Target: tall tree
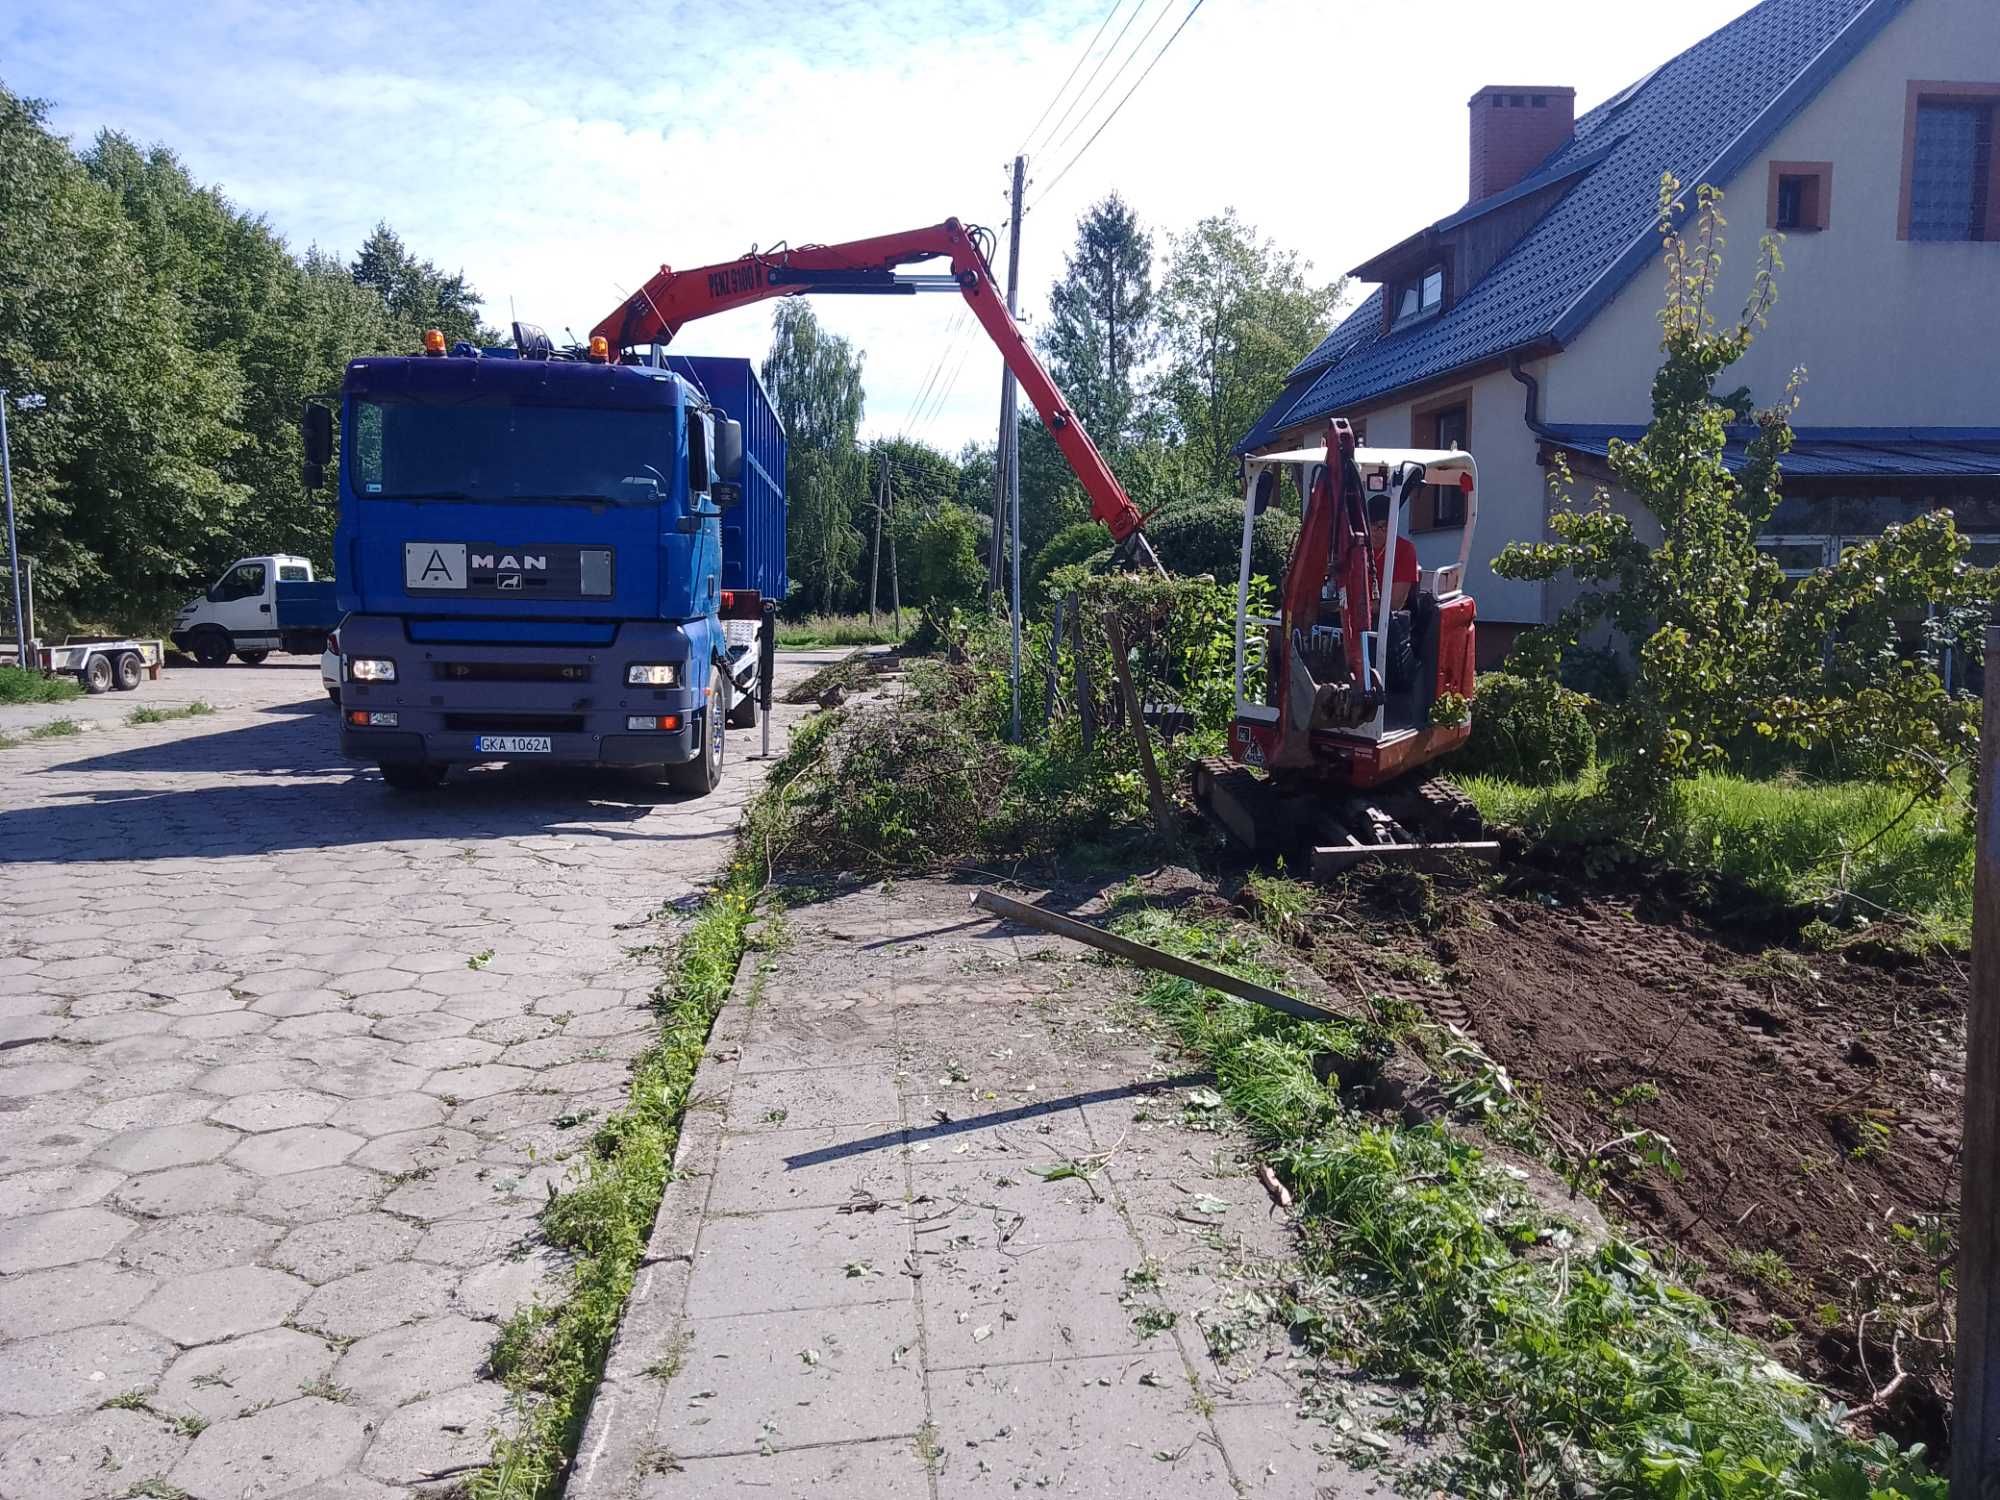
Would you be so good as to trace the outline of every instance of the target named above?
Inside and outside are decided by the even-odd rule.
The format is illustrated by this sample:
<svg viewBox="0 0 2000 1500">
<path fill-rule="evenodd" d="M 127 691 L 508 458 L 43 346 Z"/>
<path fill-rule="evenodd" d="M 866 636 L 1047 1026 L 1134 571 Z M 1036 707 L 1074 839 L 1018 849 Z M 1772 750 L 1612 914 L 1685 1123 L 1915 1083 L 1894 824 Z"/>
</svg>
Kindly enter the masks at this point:
<svg viewBox="0 0 2000 1500">
<path fill-rule="evenodd" d="M 376 293 L 392 322 L 401 330 L 419 338 L 425 329 L 438 327 L 449 341 L 498 341 L 482 325 L 478 316 L 483 300 L 461 272 L 448 275 L 431 262 L 417 257 L 387 224 L 379 222 L 353 261 L 351 271 L 355 283 Z"/>
<path fill-rule="evenodd" d="M 1151 352 L 1154 340 L 1151 236 L 1142 230 L 1134 212 L 1114 193 L 1090 208 L 1079 222 L 1076 243 L 1051 294 L 1051 319 L 1040 340 L 1056 380 L 1095 441 L 1109 451 L 1123 446 L 1136 404 L 1135 374 Z"/>
<path fill-rule="evenodd" d="M 1281 251 L 1228 209 L 1174 238 L 1159 297 L 1167 363 L 1160 387 L 1175 416 L 1196 473 L 1215 486 L 1230 486 L 1237 468 L 1232 449 L 1282 387 L 1287 374 L 1320 338 L 1345 287 L 1344 279 L 1325 285 L 1311 279 L 1311 263 L 1293 252 Z"/>
<path fill-rule="evenodd" d="M 773 342 L 760 370 L 787 435 L 788 553 L 790 575 L 810 607 L 830 611 L 853 592 L 862 539 L 853 519 L 857 506 L 867 503 L 869 477 L 856 441 L 863 410 L 862 355 L 847 339 L 825 332 L 805 299 L 781 300 L 773 317 Z"/>
</svg>

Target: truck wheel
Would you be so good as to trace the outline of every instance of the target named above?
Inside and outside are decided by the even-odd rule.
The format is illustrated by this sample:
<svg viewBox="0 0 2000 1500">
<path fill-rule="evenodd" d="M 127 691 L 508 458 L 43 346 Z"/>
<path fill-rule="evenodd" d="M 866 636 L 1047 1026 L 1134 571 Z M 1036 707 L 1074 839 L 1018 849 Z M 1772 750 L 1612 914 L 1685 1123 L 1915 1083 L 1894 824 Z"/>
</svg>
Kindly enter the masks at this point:
<svg viewBox="0 0 2000 1500">
<path fill-rule="evenodd" d="M 386 784 L 395 790 L 409 792 L 433 789 L 441 785 L 447 773 L 447 766 L 441 763 L 398 761 L 386 761 L 377 764 Z"/>
<path fill-rule="evenodd" d="M 227 634 L 219 630 L 206 630 L 196 635 L 190 645 L 190 652 L 201 666 L 213 668 L 225 665 L 231 653 L 231 643 Z"/>
<path fill-rule="evenodd" d="M 125 652 L 118 657 L 115 666 L 116 688 L 121 691 L 133 691 L 140 685 L 144 675 L 144 663 L 137 652 Z"/>
<path fill-rule="evenodd" d="M 758 725 L 759 703 L 757 693 L 753 691 L 731 708 L 726 716 L 726 723 L 729 728 L 742 729 L 753 729 Z"/>
<path fill-rule="evenodd" d="M 93 695 L 105 693 L 112 687 L 114 680 L 113 660 L 102 654 L 94 654 L 88 658 L 81 675 L 86 692 Z"/>
<path fill-rule="evenodd" d="M 245 665 L 254 667 L 261 664 L 270 654 L 268 650 L 236 651 L 237 659 Z"/>
<path fill-rule="evenodd" d="M 719 668 L 712 673 L 707 705 L 703 712 L 703 751 L 691 760 L 666 766 L 666 779 L 675 789 L 704 797 L 720 783 L 725 751 L 725 717 L 721 706 L 726 702 L 726 683 Z"/>
</svg>

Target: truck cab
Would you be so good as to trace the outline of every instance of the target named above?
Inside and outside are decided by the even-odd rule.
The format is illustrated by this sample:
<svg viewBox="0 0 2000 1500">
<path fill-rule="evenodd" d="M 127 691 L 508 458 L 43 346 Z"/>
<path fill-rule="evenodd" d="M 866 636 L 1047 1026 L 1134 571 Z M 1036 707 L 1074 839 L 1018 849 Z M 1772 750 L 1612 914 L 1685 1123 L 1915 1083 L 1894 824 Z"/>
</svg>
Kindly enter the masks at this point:
<svg viewBox="0 0 2000 1500">
<path fill-rule="evenodd" d="M 175 647 L 195 657 L 202 666 L 223 666 L 232 654 L 248 665 L 260 664 L 273 651 L 313 655 L 323 649 L 325 636 L 335 622 L 333 584 L 315 579 L 312 562 L 297 555 L 273 554 L 240 558 L 225 569 L 205 592 L 182 607 L 169 634 Z"/>
<path fill-rule="evenodd" d="M 677 358 L 625 364 L 559 355 L 524 338 L 525 348 L 354 360 L 343 378 L 337 463 L 324 410 L 305 419 L 309 483 L 322 464 L 336 477 L 343 753 L 376 763 L 394 788 L 436 786 L 451 766 L 494 761 L 649 767 L 685 790 L 704 794 L 720 779 L 726 726 L 753 723 L 768 680 L 776 600 L 783 598 L 783 434 L 747 361 Z"/>
</svg>

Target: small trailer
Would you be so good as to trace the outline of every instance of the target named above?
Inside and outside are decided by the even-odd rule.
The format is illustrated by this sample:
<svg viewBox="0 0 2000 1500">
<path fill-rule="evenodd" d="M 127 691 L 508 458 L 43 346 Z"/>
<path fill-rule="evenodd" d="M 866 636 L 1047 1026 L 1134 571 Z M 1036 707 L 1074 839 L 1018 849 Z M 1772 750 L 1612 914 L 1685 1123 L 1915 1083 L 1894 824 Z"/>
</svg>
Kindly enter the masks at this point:
<svg viewBox="0 0 2000 1500">
<path fill-rule="evenodd" d="M 166 650 L 159 639 L 86 637 L 52 645 L 30 641 L 30 659 L 43 673 L 75 676 L 89 694 L 100 694 L 113 689 L 128 691 L 136 689 L 142 680 L 159 680 Z"/>
</svg>

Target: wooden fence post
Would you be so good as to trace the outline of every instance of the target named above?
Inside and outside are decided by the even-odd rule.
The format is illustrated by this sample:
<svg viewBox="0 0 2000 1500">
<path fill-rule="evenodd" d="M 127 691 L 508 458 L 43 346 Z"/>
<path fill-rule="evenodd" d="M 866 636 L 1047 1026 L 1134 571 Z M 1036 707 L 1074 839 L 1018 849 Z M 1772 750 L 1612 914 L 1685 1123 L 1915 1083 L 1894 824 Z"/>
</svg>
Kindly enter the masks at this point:
<svg viewBox="0 0 2000 1500">
<path fill-rule="evenodd" d="M 1073 592 L 1067 597 L 1073 641 L 1077 702 L 1080 721 L 1081 747 L 1087 756 L 1095 746 L 1096 715 L 1087 655 L 1087 642 L 1079 596 Z"/>
<path fill-rule="evenodd" d="M 1049 657 L 1047 666 L 1043 717 L 1045 727 L 1053 722 L 1056 710 L 1059 676 L 1059 659 L 1064 637 L 1065 613 L 1065 601 L 1059 598 L 1055 604 L 1049 644 Z"/>
<path fill-rule="evenodd" d="M 1140 753 L 1141 768 L 1156 826 L 1163 841 L 1172 844 L 1175 830 L 1171 807 L 1167 800 L 1154 756 L 1151 738 L 1131 676 L 1122 624 L 1114 614 L 1107 611 L 1104 622 L 1127 719 Z"/>
<path fill-rule="evenodd" d="M 1986 636 L 1984 712 L 1978 762 L 1972 981 L 1968 1010 L 1958 1257 L 1957 1349 L 1954 1365 L 1954 1425 L 1952 1451 L 1952 1494 L 1960 1500 L 1993 1500 L 2000 1495 L 2000 1180 L 2000 994 L 2000 639 L 2000 626 L 1989 625 Z"/>
</svg>

